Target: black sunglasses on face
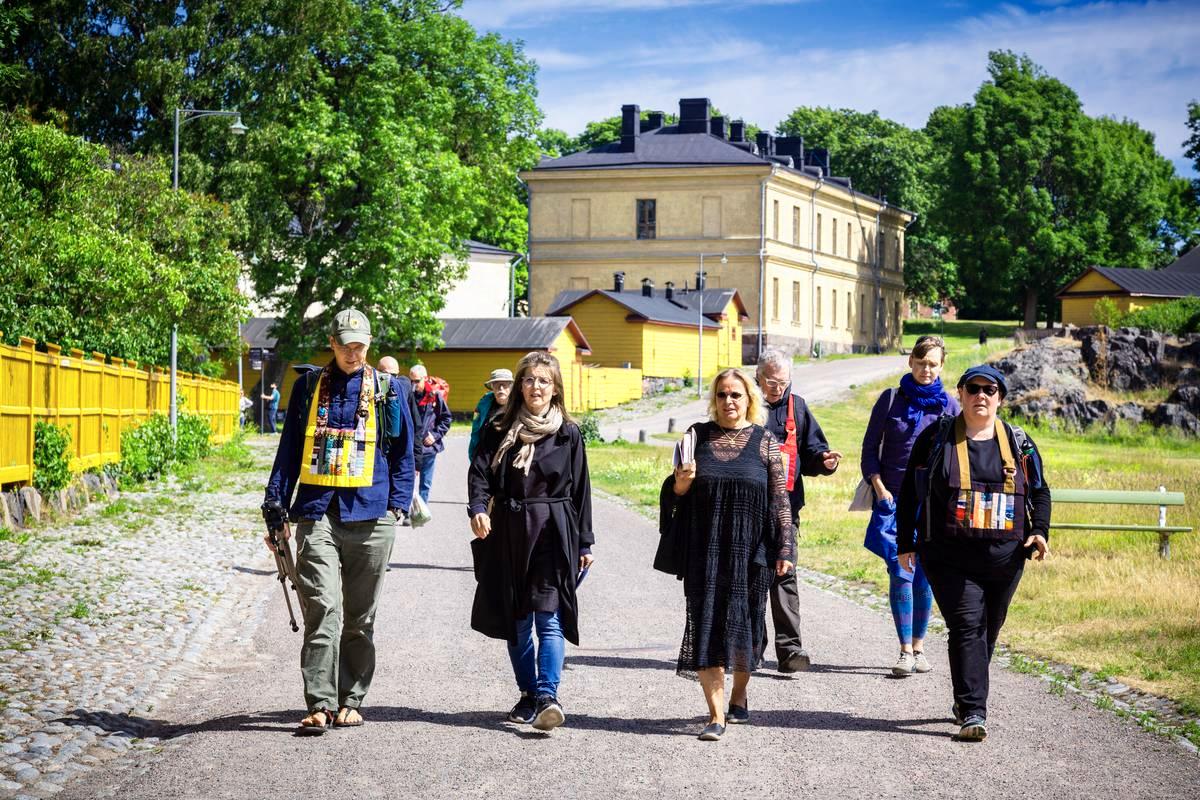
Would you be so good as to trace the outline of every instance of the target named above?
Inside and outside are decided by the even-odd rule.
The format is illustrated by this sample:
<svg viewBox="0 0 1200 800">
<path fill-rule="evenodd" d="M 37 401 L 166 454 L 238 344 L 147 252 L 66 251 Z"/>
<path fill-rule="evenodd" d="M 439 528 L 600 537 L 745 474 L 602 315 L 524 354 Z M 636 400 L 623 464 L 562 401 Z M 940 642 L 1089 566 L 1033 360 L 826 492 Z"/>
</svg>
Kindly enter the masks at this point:
<svg viewBox="0 0 1200 800">
<path fill-rule="evenodd" d="M 994 384 L 975 384 L 967 383 L 964 387 L 969 395 L 976 395 L 982 392 L 989 397 L 996 395 L 999 390 L 998 386 Z"/>
<path fill-rule="evenodd" d="M 744 395 L 739 392 L 717 392 L 716 397 L 721 400 L 732 399 L 736 401 L 741 399 Z"/>
</svg>

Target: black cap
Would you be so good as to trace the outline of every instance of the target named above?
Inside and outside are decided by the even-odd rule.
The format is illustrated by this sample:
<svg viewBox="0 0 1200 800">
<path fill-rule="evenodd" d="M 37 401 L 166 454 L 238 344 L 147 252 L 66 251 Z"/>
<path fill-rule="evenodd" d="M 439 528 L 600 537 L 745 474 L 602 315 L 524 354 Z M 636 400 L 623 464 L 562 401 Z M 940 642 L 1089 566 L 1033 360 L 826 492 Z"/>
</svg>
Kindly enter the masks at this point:
<svg viewBox="0 0 1200 800">
<path fill-rule="evenodd" d="M 1005 377 L 999 370 L 992 366 L 987 364 L 981 364 L 969 368 L 963 372 L 958 381 L 957 386 L 959 389 L 969 380 L 976 377 L 983 378 L 995 384 L 999 387 L 999 391 L 1001 398 L 1005 397 L 1008 391 Z"/>
</svg>

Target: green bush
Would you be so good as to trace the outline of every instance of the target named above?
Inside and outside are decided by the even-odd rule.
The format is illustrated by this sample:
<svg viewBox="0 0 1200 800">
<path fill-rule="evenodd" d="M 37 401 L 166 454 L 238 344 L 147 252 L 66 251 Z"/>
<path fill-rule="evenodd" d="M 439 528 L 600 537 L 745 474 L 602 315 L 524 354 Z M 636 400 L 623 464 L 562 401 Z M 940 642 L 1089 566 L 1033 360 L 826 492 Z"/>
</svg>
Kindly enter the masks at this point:
<svg viewBox="0 0 1200 800">
<path fill-rule="evenodd" d="M 1113 300 L 1108 297 L 1102 297 L 1093 305 L 1093 317 L 1099 324 L 1112 328 L 1119 327 L 1121 323 L 1122 312 Z"/>
<path fill-rule="evenodd" d="M 173 460 L 175 450 L 168 417 L 159 413 L 152 416 L 137 427 L 121 432 L 121 469 L 120 480 L 123 485 L 135 485 L 156 477 L 166 471 Z"/>
<path fill-rule="evenodd" d="M 33 485 L 43 495 L 65 488 L 70 481 L 71 475 L 69 467 L 71 438 L 69 432 L 66 428 L 46 422 L 37 422 L 35 428 Z"/>
<path fill-rule="evenodd" d="M 182 413 L 178 415 L 177 426 L 177 433 L 174 460 L 185 464 L 206 457 L 211 451 L 210 439 L 211 433 L 211 425 L 207 417 L 195 414 Z"/>
<path fill-rule="evenodd" d="M 1200 297 L 1185 297 L 1158 304 L 1126 314 L 1120 318 L 1119 325 L 1125 327 L 1145 328 L 1177 335 L 1200 332 Z"/>
<path fill-rule="evenodd" d="M 578 423 L 583 440 L 586 444 L 593 444 L 602 443 L 603 439 L 600 433 L 599 416 L 594 412 L 587 412 L 580 418 Z"/>
</svg>

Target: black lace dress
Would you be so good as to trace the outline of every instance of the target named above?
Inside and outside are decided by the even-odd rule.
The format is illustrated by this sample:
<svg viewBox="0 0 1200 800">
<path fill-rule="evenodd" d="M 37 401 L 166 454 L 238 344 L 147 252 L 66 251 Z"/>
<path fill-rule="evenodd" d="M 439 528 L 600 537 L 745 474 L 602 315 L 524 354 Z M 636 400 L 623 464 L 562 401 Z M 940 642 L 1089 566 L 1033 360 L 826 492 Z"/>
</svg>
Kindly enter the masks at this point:
<svg viewBox="0 0 1200 800">
<path fill-rule="evenodd" d="M 786 474 L 777 440 L 761 426 L 752 425 L 733 433 L 712 422 L 697 425 L 696 476 L 688 493 L 679 500 L 688 537 L 684 587 L 686 602 L 686 625 L 677 667 L 678 674 L 691 678 L 700 669 L 720 666 L 729 671 L 751 672 L 760 664 L 766 641 L 765 609 L 777 558 L 794 562 L 794 533 L 786 485 Z"/>
</svg>

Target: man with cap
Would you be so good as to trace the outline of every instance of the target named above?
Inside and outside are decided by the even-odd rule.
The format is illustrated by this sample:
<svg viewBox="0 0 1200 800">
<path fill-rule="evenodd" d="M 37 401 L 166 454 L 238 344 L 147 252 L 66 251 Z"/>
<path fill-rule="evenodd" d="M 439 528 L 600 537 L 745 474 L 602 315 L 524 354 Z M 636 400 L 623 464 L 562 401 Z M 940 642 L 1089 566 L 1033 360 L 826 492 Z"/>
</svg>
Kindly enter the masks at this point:
<svg viewBox="0 0 1200 800">
<path fill-rule="evenodd" d="M 422 499 L 428 504 L 437 455 L 444 450 L 444 437 L 449 430 L 452 418 L 445 399 L 440 392 L 435 391 L 428 379 L 428 373 L 424 365 L 418 363 L 409 369 L 409 378 L 413 386 L 415 441 L 415 464 L 419 477 L 418 491 Z"/>
<path fill-rule="evenodd" d="M 276 538 L 284 545 L 291 536 L 291 523 L 296 523 L 298 589 L 306 602 L 301 664 L 307 712 L 296 733 L 317 736 L 332 726 L 351 727 L 364 723 L 359 711 L 376 668 L 373 636 L 376 608 L 393 540 L 395 522 L 411 502 L 414 482 L 413 433 L 407 383 L 376 371 L 366 362 L 372 335 L 368 319 L 354 308 L 336 314 L 328 336 L 334 358 L 323 368 L 300 375 L 292 390 L 285 424 L 266 491 L 263 512 L 268 527 L 267 544 L 273 551 Z"/>
<path fill-rule="evenodd" d="M 469 460 L 473 461 L 484 427 L 502 413 L 510 395 L 513 385 L 512 370 L 501 368 L 493 370 L 484 385 L 489 391 L 482 396 L 474 411 L 469 448 Z"/>
</svg>

